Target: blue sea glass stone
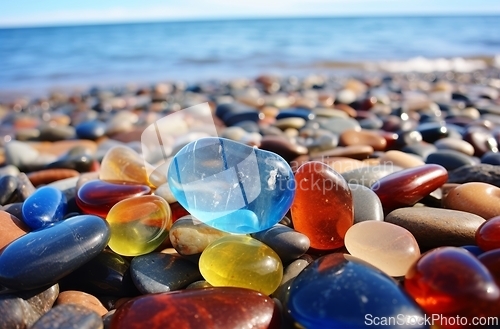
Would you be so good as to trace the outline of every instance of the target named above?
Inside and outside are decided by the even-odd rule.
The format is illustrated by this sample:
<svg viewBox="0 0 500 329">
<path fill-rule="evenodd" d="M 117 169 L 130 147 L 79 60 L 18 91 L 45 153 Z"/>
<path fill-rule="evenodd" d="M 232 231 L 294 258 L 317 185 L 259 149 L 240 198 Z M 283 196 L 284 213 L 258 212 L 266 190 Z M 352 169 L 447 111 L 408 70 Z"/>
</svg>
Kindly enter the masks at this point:
<svg viewBox="0 0 500 329">
<path fill-rule="evenodd" d="M 291 168 L 286 161 L 277 154 L 255 148 L 230 140 L 222 138 L 203 138 L 187 145 L 176 154 L 171 163 L 168 172 L 168 181 L 172 192 L 180 204 L 195 217 L 210 226 L 227 232 L 245 234 L 261 231 L 269 228 L 281 220 L 291 206 L 295 192 L 295 182 Z"/>
<path fill-rule="evenodd" d="M 395 280 L 374 267 L 350 255 L 336 253 L 321 257 L 306 267 L 293 281 L 285 305 L 289 314 L 302 327 L 310 329 L 339 328 L 346 329 L 375 327 L 400 328 L 428 328 L 423 311 L 398 285 Z"/>
<path fill-rule="evenodd" d="M 63 219 L 67 210 L 67 200 L 64 194 L 59 190 L 53 187 L 45 186 L 35 191 L 32 195 L 28 197 L 23 204 L 22 209 L 23 218 L 26 225 L 30 227 L 33 231 L 47 226 Z"/>
</svg>

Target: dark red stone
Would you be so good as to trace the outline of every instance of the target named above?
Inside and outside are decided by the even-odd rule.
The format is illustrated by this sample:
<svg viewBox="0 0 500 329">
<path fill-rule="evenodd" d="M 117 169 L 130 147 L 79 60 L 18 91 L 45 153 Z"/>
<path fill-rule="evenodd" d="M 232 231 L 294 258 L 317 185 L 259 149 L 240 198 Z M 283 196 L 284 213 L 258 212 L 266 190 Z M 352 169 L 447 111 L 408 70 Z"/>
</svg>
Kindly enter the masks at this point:
<svg viewBox="0 0 500 329">
<path fill-rule="evenodd" d="M 117 202 L 133 197 L 149 194 L 151 190 L 148 186 L 144 185 L 132 184 L 124 182 L 111 182 L 99 180 L 93 180 L 85 183 L 78 191 L 76 201 L 79 208 L 86 214 L 91 214 L 105 218 L 110 210 Z"/>
<path fill-rule="evenodd" d="M 111 323 L 111 329 L 166 329 L 170 328 L 177 329 L 230 329 L 251 328 L 255 329 L 280 328 L 280 317 L 272 299 L 256 291 L 241 288 L 225 287 L 185 290 L 143 296 L 133 299 L 117 309 Z"/>
<path fill-rule="evenodd" d="M 178 202 L 174 202 L 174 203 L 169 204 L 172 212 L 172 223 L 173 223 L 183 216 L 190 215 L 190 213 L 183 207 Z"/>
<path fill-rule="evenodd" d="M 490 273 L 493 277 L 496 283 L 496 284 L 500 286 L 500 249 L 496 249 L 481 254 L 477 257 L 480 262 L 488 269 Z"/>
<path fill-rule="evenodd" d="M 496 249 L 500 249 L 500 216 L 498 216 L 490 219 L 485 222 L 477 229 L 475 238 L 477 244 L 482 250 L 487 251 Z"/>
<path fill-rule="evenodd" d="M 435 249 L 423 255 L 407 272 L 404 283 L 405 289 L 424 310 L 429 315 L 435 314 L 445 317 L 455 317 L 459 316 L 468 318 L 490 316 L 498 316 L 500 312 L 498 307 L 500 300 L 500 290 L 486 267 L 469 252 L 462 248 L 448 247 Z M 458 328 L 458 326 L 447 325 L 443 322 L 436 322 L 435 325 L 439 325 L 443 328 Z"/>
<path fill-rule="evenodd" d="M 432 164 L 428 164 L 399 171 L 384 177 L 373 184 L 371 188 L 379 197 L 386 212 L 388 212 L 401 207 L 412 206 L 417 202 L 444 184 L 448 178 L 447 170 L 443 166 Z"/>
<path fill-rule="evenodd" d="M 496 140 L 492 134 L 488 129 L 482 127 L 476 126 L 470 126 L 467 130 L 464 136 L 464 140 L 468 142 L 473 146 L 475 151 L 474 155 L 480 157 L 488 152 L 498 152 L 498 144 Z"/>
</svg>

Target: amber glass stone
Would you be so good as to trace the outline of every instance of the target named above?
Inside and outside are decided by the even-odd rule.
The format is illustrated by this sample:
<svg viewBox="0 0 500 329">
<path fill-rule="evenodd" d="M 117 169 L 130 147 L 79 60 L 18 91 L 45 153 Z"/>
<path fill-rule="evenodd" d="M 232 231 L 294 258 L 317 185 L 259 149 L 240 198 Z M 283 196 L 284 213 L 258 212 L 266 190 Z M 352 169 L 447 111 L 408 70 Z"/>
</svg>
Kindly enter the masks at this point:
<svg viewBox="0 0 500 329">
<path fill-rule="evenodd" d="M 242 288 L 226 287 L 216 287 L 214 288 L 193 289 L 142 296 L 129 301 L 117 310 L 111 322 L 111 329 L 133 329 L 137 328 L 160 329 L 196 329 L 200 328 L 207 329 L 226 329 L 241 328 L 264 329 L 275 329 L 280 328 L 280 314 L 276 312 L 275 305 L 272 299 L 256 291 Z"/>
<path fill-rule="evenodd" d="M 294 201 L 291 208 L 292 220 L 296 230 L 306 235 L 310 240 L 312 248 L 318 250 L 332 250 L 344 246 L 344 237 L 347 231 L 353 224 L 353 202 L 350 189 L 344 178 L 338 173 L 325 164 L 316 161 L 312 161 L 304 164 L 298 169 L 295 175 L 296 185 L 296 193 Z"/>
<path fill-rule="evenodd" d="M 500 290 L 487 268 L 469 252 L 462 248 L 450 247 L 441 247 L 433 250 L 425 254 L 410 268 L 405 277 L 404 286 L 407 291 L 424 310 L 429 315 L 436 314 L 446 318 L 457 317 L 457 316 L 469 318 L 484 316 L 496 316 L 500 314 L 498 307 L 500 300 Z M 456 328 L 460 327 L 443 322 L 434 323 L 444 328 Z"/>
<path fill-rule="evenodd" d="M 399 171 L 384 177 L 374 183 L 371 188 L 379 197 L 386 212 L 388 212 L 401 207 L 412 206 L 417 202 L 444 184 L 448 178 L 447 170 L 443 166 L 432 164 L 428 164 Z"/>
<path fill-rule="evenodd" d="M 93 180 L 85 183 L 78 191 L 76 198 L 76 203 L 83 213 L 95 215 L 105 218 L 112 207 L 118 202 L 129 198 L 147 194 L 152 190 L 147 185 L 140 185 L 123 182 L 107 182 L 100 180 Z"/>
</svg>

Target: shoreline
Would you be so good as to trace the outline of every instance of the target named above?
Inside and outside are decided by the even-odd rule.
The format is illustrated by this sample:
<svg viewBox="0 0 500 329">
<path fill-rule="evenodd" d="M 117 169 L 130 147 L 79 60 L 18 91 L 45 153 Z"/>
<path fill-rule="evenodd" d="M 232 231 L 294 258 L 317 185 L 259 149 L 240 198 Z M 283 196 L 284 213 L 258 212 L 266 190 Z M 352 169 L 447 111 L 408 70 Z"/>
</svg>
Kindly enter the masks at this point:
<svg viewBox="0 0 500 329">
<path fill-rule="evenodd" d="M 186 78 L 182 78 L 180 72 L 173 74 L 169 77 L 163 78 L 153 78 L 139 77 L 129 80 L 117 77 L 110 77 L 105 81 L 96 78 L 90 81 L 74 79 L 58 82 L 37 82 L 23 86 L 8 88 L 0 88 L 0 104 L 11 102 L 19 98 L 43 98 L 54 92 L 74 94 L 87 92 L 90 88 L 109 89 L 124 88 L 131 86 L 138 88 L 147 88 L 158 83 L 174 83 L 180 81 L 186 84 L 202 84 L 210 81 L 225 82 L 241 79 L 253 79 L 262 75 L 270 75 L 280 78 L 295 76 L 302 79 L 312 75 L 317 75 L 329 77 L 356 77 L 371 74 L 380 75 L 414 73 L 440 73 L 444 72 L 467 73 L 478 71 L 500 69 L 500 54 L 494 56 L 490 55 L 439 57 L 432 58 L 417 56 L 405 60 L 351 61 L 319 61 L 307 64 L 298 64 L 292 67 L 288 64 L 281 64 L 267 65 L 261 68 L 257 67 L 242 69 L 245 73 L 224 72 L 215 77 L 203 72 L 197 78 L 188 73 Z M 269 68 L 271 65 L 274 69 Z"/>
</svg>

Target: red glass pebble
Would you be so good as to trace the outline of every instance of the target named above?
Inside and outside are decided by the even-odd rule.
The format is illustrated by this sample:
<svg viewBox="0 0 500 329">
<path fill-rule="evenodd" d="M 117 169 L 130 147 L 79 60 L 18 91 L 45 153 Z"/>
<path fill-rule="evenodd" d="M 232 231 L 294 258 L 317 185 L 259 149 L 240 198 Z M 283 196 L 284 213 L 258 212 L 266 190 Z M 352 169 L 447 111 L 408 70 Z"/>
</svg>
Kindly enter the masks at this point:
<svg viewBox="0 0 500 329">
<path fill-rule="evenodd" d="M 186 216 L 191 214 L 183 207 L 178 202 L 174 202 L 174 203 L 169 204 L 172 212 L 172 223 L 173 223 L 182 217 Z"/>
<path fill-rule="evenodd" d="M 111 329 L 136 329 L 140 328 L 155 329 L 196 329 L 200 328 L 207 329 L 233 329 L 250 328 L 255 329 L 280 328 L 280 317 L 272 299 L 258 292 L 242 288 L 224 287 L 209 288 L 186 290 L 142 296 L 132 300 L 117 309 L 111 323 Z"/>
<path fill-rule="evenodd" d="M 373 184 L 371 188 L 379 197 L 386 212 L 402 207 L 411 206 L 444 184 L 448 178 L 447 170 L 443 166 L 432 164 L 428 164 L 399 171 L 384 177 Z"/>
<path fill-rule="evenodd" d="M 477 244 L 482 250 L 487 251 L 496 249 L 500 249 L 500 216 L 496 216 L 486 221 L 477 229 L 475 238 Z"/>
<path fill-rule="evenodd" d="M 500 290 L 492 276 L 484 265 L 470 253 L 464 249 L 452 247 L 445 247 L 435 249 L 423 255 L 407 272 L 404 283 L 405 289 L 424 310 L 428 315 L 437 314 L 444 318 L 457 316 L 469 318 L 485 316 L 496 316 L 500 314 L 499 304 L 500 300 Z M 433 323 L 444 328 L 458 328 L 458 326 L 448 325 L 444 322 Z"/>
<path fill-rule="evenodd" d="M 76 198 L 76 202 L 79 208 L 86 214 L 91 214 L 105 218 L 112 207 L 120 201 L 133 197 L 149 194 L 151 190 L 148 186 L 144 185 L 132 184 L 124 182 L 111 182 L 99 180 L 93 180 L 85 183 L 78 191 Z"/>
<path fill-rule="evenodd" d="M 304 234 L 310 239 L 311 244 L 311 248 L 318 250 L 332 250 L 344 246 L 344 237 L 347 231 L 353 224 L 353 202 L 350 189 L 346 181 L 341 175 L 325 164 L 316 161 L 312 161 L 304 164 L 298 169 L 295 175 L 296 185 L 296 193 L 294 201 L 291 208 L 292 219 L 295 230 Z"/>
</svg>

